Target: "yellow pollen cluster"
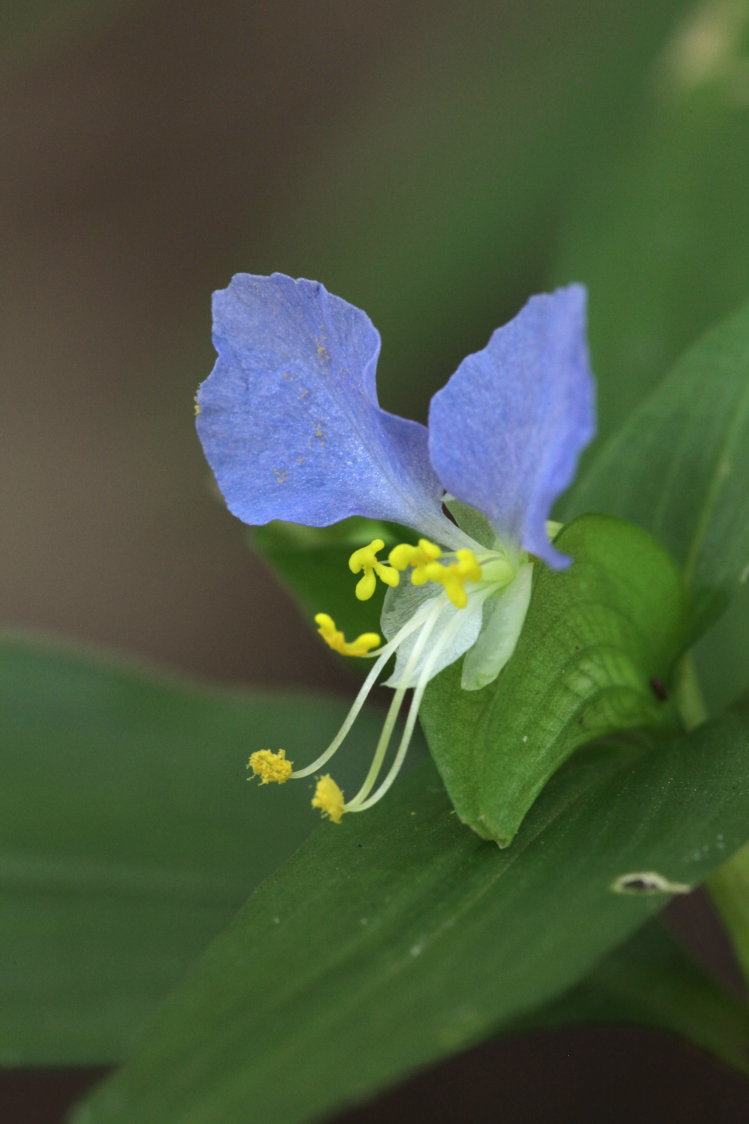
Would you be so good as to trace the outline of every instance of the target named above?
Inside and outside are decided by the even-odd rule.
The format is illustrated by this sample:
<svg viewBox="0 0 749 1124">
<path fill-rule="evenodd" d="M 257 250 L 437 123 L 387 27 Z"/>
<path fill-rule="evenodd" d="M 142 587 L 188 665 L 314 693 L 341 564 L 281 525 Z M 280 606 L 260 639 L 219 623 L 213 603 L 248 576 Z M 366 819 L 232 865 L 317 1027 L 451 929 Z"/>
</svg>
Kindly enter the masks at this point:
<svg viewBox="0 0 749 1124">
<path fill-rule="evenodd" d="M 467 593 L 464 586 L 467 581 L 478 582 L 482 577 L 482 569 L 472 550 L 465 548 L 458 550 L 455 555 L 457 561 L 444 564 L 440 561 L 443 557 L 441 549 L 435 544 L 425 539 L 420 539 L 417 546 L 406 544 L 400 544 L 392 549 L 388 559 L 394 568 L 401 571 L 409 567 L 413 568 L 411 579 L 413 585 L 420 586 L 429 581 L 437 582 L 443 585 L 448 596 L 456 607 L 463 608 L 467 605 Z"/>
<path fill-rule="evenodd" d="M 349 559 L 349 569 L 354 574 L 363 573 L 356 586 L 355 592 L 358 599 L 362 601 L 370 599 L 375 592 L 377 576 L 390 587 L 396 587 L 399 582 L 399 574 L 395 569 L 377 559 L 377 553 L 384 548 L 384 541 L 380 539 L 375 539 L 366 546 L 358 549 L 352 553 Z"/>
<path fill-rule="evenodd" d="M 392 566 L 401 572 L 408 567 L 414 567 L 411 579 L 413 585 L 423 585 L 428 579 L 426 570 L 429 565 L 437 561 L 443 555 L 440 547 L 426 539 L 420 539 L 417 546 L 406 544 L 400 544 L 391 550 L 389 560 Z"/>
<path fill-rule="evenodd" d="M 317 808 L 334 823 L 340 823 L 345 810 L 343 792 L 330 775 L 323 775 L 318 779 L 314 795 L 311 802 L 312 807 Z"/>
<path fill-rule="evenodd" d="M 446 565 L 436 562 L 430 564 L 425 567 L 425 580 L 435 581 L 442 584 L 449 599 L 458 608 L 466 608 L 468 597 L 465 587 L 466 581 L 475 582 L 481 581 L 482 570 L 472 550 L 464 548 L 456 552 L 457 561 Z"/>
<path fill-rule="evenodd" d="M 252 770 L 253 774 L 260 778 L 260 784 L 275 783 L 282 784 L 290 778 L 293 768 L 293 763 L 286 759 L 285 750 L 281 749 L 276 752 L 266 749 L 253 752 L 249 759 L 247 768 Z"/>
<path fill-rule="evenodd" d="M 346 642 L 344 633 L 336 628 L 333 618 L 325 613 L 318 613 L 315 617 L 315 622 L 318 626 L 318 631 L 329 647 L 343 655 L 364 657 L 368 655 L 372 649 L 377 648 L 381 641 L 379 635 L 374 633 L 362 633 L 354 641 Z"/>
</svg>

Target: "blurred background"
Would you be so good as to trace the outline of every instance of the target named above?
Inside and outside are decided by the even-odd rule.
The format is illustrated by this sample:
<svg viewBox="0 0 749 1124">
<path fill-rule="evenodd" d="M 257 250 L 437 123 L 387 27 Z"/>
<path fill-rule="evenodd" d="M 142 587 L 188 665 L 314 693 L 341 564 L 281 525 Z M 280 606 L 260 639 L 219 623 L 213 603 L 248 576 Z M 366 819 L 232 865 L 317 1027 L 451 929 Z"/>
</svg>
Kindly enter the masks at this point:
<svg viewBox="0 0 749 1124">
<path fill-rule="evenodd" d="M 749 0 L 651 0 L 618 5 L 605 0 L 481 0 L 471 3 L 333 0 L 327 3 L 172 0 L 38 1 L 3 5 L 0 57 L 2 349 L 5 395 L 1 474 L 6 546 L 0 554 L 1 621 L 115 648 L 189 673 L 247 683 L 345 687 L 343 673 L 324 657 L 308 627 L 247 544 L 245 529 L 216 501 L 193 427 L 192 394 L 211 368 L 210 293 L 239 271 L 312 277 L 368 312 L 383 335 L 380 400 L 393 411 L 423 418 L 431 392 L 535 291 L 576 278 L 589 286 L 593 361 L 600 381 L 601 431 L 610 433 L 690 342 L 749 294 Z M 708 642 L 704 659 L 712 699 L 722 701 L 749 679 L 749 666 L 724 655 L 749 621 L 746 604 Z M 570 1062 L 547 1111 L 502 1106 L 507 1121 L 587 1119 L 562 1090 L 580 1089 L 592 1058 L 575 1031 Z M 738 1099 L 737 1120 L 747 1118 L 749 1098 L 731 1077 L 710 1070 L 707 1078 Z M 699 1120 L 691 1094 L 677 1119 Z M 695 1059 L 677 1051 L 686 1079 Z M 391 1103 L 375 1119 L 398 1119 Z M 525 1097 L 539 1077 L 530 1064 Z"/>
</svg>

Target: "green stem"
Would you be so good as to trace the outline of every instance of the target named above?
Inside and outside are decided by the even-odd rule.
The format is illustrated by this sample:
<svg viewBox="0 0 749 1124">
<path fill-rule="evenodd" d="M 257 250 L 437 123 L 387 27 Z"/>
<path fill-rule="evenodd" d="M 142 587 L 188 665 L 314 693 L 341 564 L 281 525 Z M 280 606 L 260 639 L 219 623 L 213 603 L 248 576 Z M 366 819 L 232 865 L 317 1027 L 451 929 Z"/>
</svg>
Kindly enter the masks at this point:
<svg viewBox="0 0 749 1124">
<path fill-rule="evenodd" d="M 730 937 L 734 951 L 745 981 L 749 987 L 749 843 L 737 852 L 707 879 L 706 886 L 712 901 Z"/>
<path fill-rule="evenodd" d="M 705 886 L 729 936 L 745 981 L 749 986 L 749 843 L 736 853 L 706 880 Z M 708 715 L 692 656 L 686 656 L 680 669 L 675 694 L 678 709 L 685 728 L 690 731 L 707 719 Z"/>
<path fill-rule="evenodd" d="M 675 689 L 675 698 L 678 711 L 685 729 L 690 732 L 707 720 L 708 715 L 692 654 L 688 653 L 682 660 L 677 673 Z"/>
</svg>

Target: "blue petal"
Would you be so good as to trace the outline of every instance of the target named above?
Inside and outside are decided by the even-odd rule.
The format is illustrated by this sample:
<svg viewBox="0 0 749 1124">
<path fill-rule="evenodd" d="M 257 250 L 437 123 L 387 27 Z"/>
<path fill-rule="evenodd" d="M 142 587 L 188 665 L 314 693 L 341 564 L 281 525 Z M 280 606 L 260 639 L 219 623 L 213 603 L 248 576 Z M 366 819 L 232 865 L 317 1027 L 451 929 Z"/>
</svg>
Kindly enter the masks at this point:
<svg viewBox="0 0 749 1124">
<path fill-rule="evenodd" d="M 572 482 L 580 453 L 594 433 L 594 385 L 589 366 L 585 332 L 586 293 L 581 285 L 572 285 L 549 295 L 534 296 L 511 322 L 494 332 L 485 350 L 466 357 L 445 387 L 432 398 L 429 419 L 429 450 L 433 466 L 448 492 L 486 514 L 500 539 L 517 543 L 555 568 L 562 568 L 570 561 L 549 543 L 545 525 L 556 497 Z"/>
<path fill-rule="evenodd" d="M 276 519 L 323 527 L 354 514 L 406 524 L 426 533 L 450 525 L 441 512 L 441 488 L 428 459 L 426 428 L 380 409 L 377 400 L 374 374 L 381 340 L 366 314 L 327 292 L 321 284 L 280 274 L 264 277 L 241 274 L 234 277 L 227 289 L 214 294 L 214 344 L 220 358 L 199 390 L 197 428 L 207 458 L 230 510 L 244 522 L 257 525 Z"/>
</svg>

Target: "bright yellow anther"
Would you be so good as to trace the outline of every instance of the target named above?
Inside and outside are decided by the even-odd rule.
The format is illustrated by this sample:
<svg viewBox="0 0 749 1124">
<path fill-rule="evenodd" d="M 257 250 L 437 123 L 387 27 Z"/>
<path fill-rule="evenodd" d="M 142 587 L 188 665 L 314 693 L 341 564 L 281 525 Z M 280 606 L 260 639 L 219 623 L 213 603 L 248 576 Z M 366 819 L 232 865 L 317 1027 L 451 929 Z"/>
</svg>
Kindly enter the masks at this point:
<svg viewBox="0 0 749 1124">
<path fill-rule="evenodd" d="M 420 539 L 416 547 L 409 544 L 399 544 L 391 550 L 389 557 L 390 564 L 397 570 L 405 570 L 408 566 L 413 567 L 411 578 L 412 584 L 419 586 L 424 584 L 428 579 L 426 572 L 427 567 L 441 557 L 442 553 L 440 547 L 426 539 Z"/>
<path fill-rule="evenodd" d="M 409 544 L 401 543 L 390 550 L 389 557 L 389 562 L 397 571 L 405 571 L 411 563 L 411 559 L 416 548 Z"/>
<path fill-rule="evenodd" d="M 380 635 L 373 633 L 364 633 L 351 642 L 347 642 L 343 632 L 337 629 L 332 618 L 327 613 L 318 613 L 314 618 L 320 635 L 331 648 L 341 654 L 351 656 L 367 656 L 371 650 L 378 647 L 381 642 Z"/>
<path fill-rule="evenodd" d="M 441 557 L 441 549 L 435 544 L 425 539 L 420 539 L 417 546 L 405 543 L 399 544 L 390 551 L 389 562 L 396 570 L 403 571 L 410 566 L 420 567 Z"/>
<path fill-rule="evenodd" d="M 281 749 L 276 752 L 266 749 L 253 752 L 249 759 L 247 768 L 252 770 L 253 774 L 260 778 L 260 783 L 265 784 L 273 782 L 281 784 L 288 780 L 292 773 L 293 763 L 286 759 L 285 750 Z"/>
<path fill-rule="evenodd" d="M 356 597 L 362 601 L 370 599 L 375 592 L 377 576 L 390 587 L 396 587 L 399 582 L 399 574 L 395 569 L 377 559 L 377 553 L 384 548 L 384 541 L 380 539 L 375 539 L 366 546 L 358 549 L 352 553 L 349 559 L 349 569 L 354 574 L 362 572 L 362 576 L 356 586 L 355 591 Z"/>
<path fill-rule="evenodd" d="M 451 569 L 455 568 L 465 580 L 476 582 L 480 581 L 482 576 L 482 570 L 472 550 L 464 548 L 457 551 L 456 556 L 458 561 L 449 568 Z"/>
<path fill-rule="evenodd" d="M 453 604 L 458 608 L 465 608 L 468 600 L 465 584 L 467 581 L 476 582 L 480 581 L 482 576 L 482 570 L 472 550 L 463 548 L 456 552 L 457 561 L 446 565 L 436 562 L 424 566 L 424 576 L 419 584 L 427 580 L 441 583 L 444 587 L 447 595 Z"/>
<path fill-rule="evenodd" d="M 345 810 L 343 792 L 330 775 L 323 775 L 318 779 L 314 795 L 311 802 L 312 807 L 319 808 L 324 816 L 328 817 L 333 823 L 340 823 Z"/>
</svg>

